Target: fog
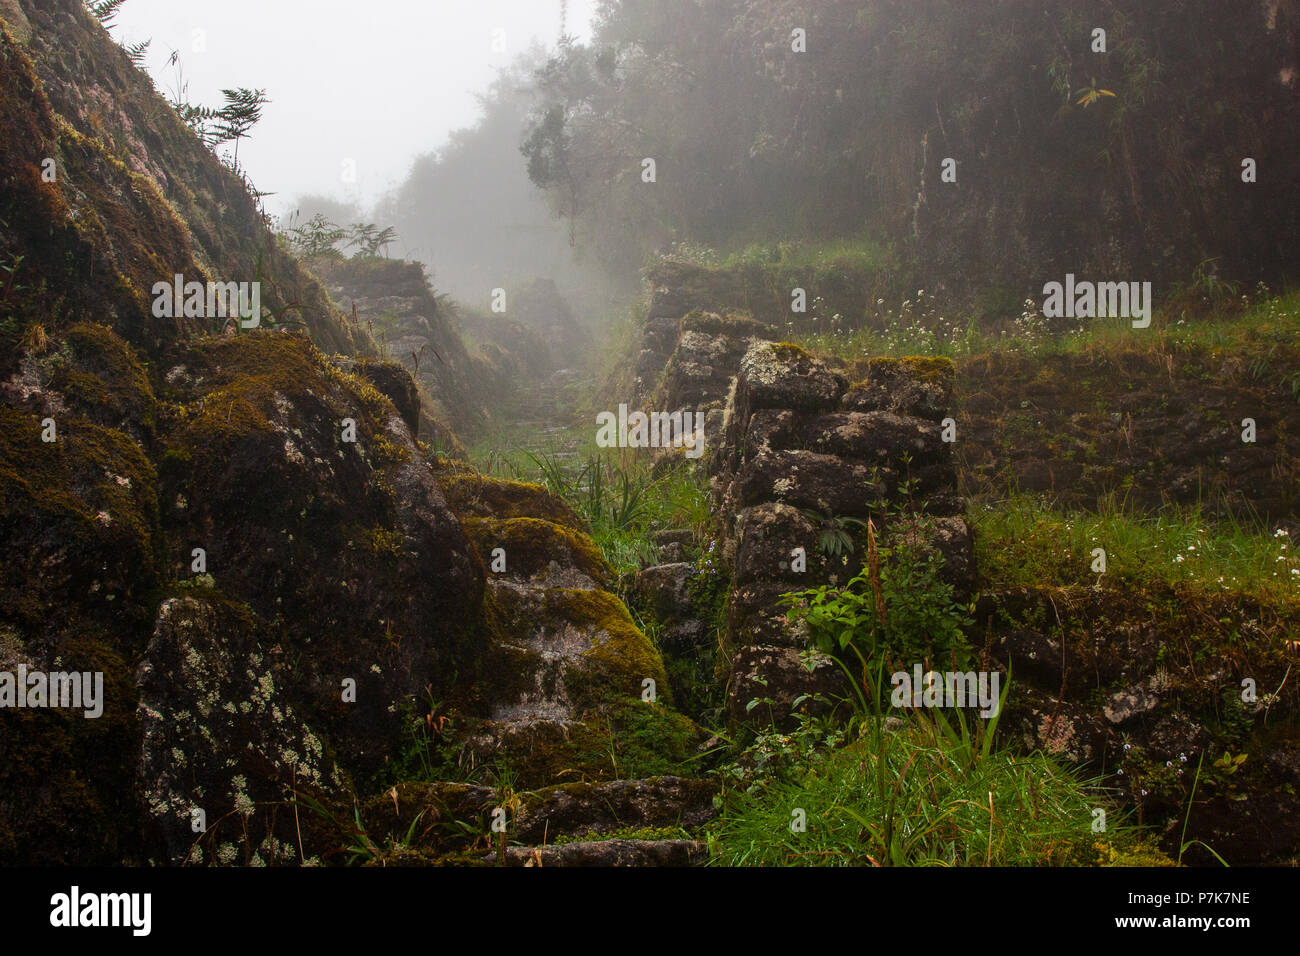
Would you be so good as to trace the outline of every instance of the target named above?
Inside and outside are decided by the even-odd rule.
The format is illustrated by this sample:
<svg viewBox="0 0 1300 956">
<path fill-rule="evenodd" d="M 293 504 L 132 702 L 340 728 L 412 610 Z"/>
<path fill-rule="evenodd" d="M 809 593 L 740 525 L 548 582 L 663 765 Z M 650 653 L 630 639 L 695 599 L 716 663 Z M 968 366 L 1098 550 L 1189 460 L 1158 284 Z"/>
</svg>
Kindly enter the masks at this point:
<svg viewBox="0 0 1300 956">
<path fill-rule="evenodd" d="M 265 89 L 271 101 L 251 138 L 241 144 L 239 159 L 258 189 L 276 194 L 267 198 L 268 212 L 285 214 L 299 194 L 322 194 L 368 207 L 401 182 L 416 157 L 442 145 L 453 130 L 473 124 L 481 112 L 474 94 L 484 92 L 499 70 L 534 43 L 554 46 L 561 30 L 562 0 L 261 0 L 132 0 L 120 9 L 111 32 L 121 41 L 152 40 L 146 63 L 161 93 L 170 98 L 187 82 L 189 102 L 220 106 L 222 88 Z M 569 0 L 566 32 L 580 39 L 588 39 L 595 0 Z M 355 182 L 344 181 L 345 162 L 355 160 Z M 504 51 L 493 47 L 497 29 L 504 30 Z M 178 65 L 167 64 L 172 50 L 179 52 Z"/>
</svg>

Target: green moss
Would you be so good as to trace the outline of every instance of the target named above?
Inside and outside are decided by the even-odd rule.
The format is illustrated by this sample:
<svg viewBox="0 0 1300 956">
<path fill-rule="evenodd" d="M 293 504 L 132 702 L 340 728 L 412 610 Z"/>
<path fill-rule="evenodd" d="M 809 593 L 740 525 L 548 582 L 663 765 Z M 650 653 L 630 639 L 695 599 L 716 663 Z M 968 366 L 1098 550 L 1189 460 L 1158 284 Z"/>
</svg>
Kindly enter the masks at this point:
<svg viewBox="0 0 1300 956">
<path fill-rule="evenodd" d="M 154 469 L 138 444 L 122 432 L 75 418 L 56 419 L 58 442 L 44 443 L 40 419 L 0 405 L 0 516 L 29 523 L 45 517 L 63 529 L 57 535 L 80 554 L 104 548 L 149 566 L 157 518 Z M 18 569 L 33 558 L 30 554 L 15 555 L 3 565 L 17 576 L 5 583 L 23 591 L 23 575 Z M 47 535 L 51 526 L 41 526 Z"/>
<path fill-rule="evenodd" d="M 735 338 L 762 338 L 771 334 L 771 328 L 755 319 L 748 313 L 728 310 L 721 314 L 699 310 L 694 310 L 682 319 L 681 327 L 683 331 L 695 331 L 710 335 L 723 335 Z"/>
<path fill-rule="evenodd" d="M 672 709 L 673 699 L 662 660 L 651 641 L 636 627 L 620 599 L 602 591 L 548 589 L 512 605 L 513 591 L 491 588 L 484 606 L 492 648 L 483 656 L 483 668 L 461 680 L 457 705 L 484 712 L 495 702 L 517 699 L 532 688 L 537 666 L 537 653 L 513 646 L 521 629 L 574 630 L 589 634 L 594 646 L 569 663 L 563 674 L 565 692 L 578 719 L 566 725 L 544 721 L 515 729 L 483 755 L 494 767 L 509 767 L 521 786 L 537 787 L 573 779 L 604 779 L 680 772 L 704 734 L 692 721 Z M 658 698 L 654 704 L 641 699 L 644 679 L 654 679 Z M 468 738 L 491 728 L 470 720 L 462 730 Z"/>
<path fill-rule="evenodd" d="M 411 453 L 390 438 L 384 425 L 397 413 L 391 402 L 366 381 L 334 368 L 304 337 L 257 330 L 236 336 L 212 336 L 198 339 L 188 357 L 192 372 L 202 378 L 205 392 L 172 410 L 176 426 L 169 437 L 169 448 L 176 450 L 175 464 L 188 455 L 195 466 L 220 471 L 234 447 L 247 442 L 252 433 L 275 434 L 273 419 L 282 427 L 297 429 L 310 424 L 297 413 L 298 406 L 325 402 L 336 424 L 350 417 L 357 423 L 357 448 L 374 470 L 381 472 L 408 462 Z"/>
<path fill-rule="evenodd" d="M 0 709 L 0 737 L 4 742 L 4 759 L 0 761 L 0 790 L 10 808 L 22 807 L 22 819 L 0 817 L 0 866 L 91 865 L 122 865 L 136 852 L 132 836 L 137 830 L 139 809 L 135 803 L 133 742 L 139 739 L 136 718 L 137 695 L 131 667 L 114 645 L 117 639 L 82 619 L 54 639 L 61 670 L 104 673 L 103 715 L 88 721 L 80 712 L 56 709 L 36 710 Z M 0 629 L 0 640 L 11 637 L 12 630 Z"/>
<path fill-rule="evenodd" d="M 1151 838 L 1134 836 L 1120 841 L 1105 839 L 1082 840 L 1071 849 L 1068 858 L 1068 865 L 1098 867 L 1178 867 L 1178 863 L 1157 847 Z"/>
<path fill-rule="evenodd" d="M 912 377 L 924 382 L 931 382 L 938 383 L 951 387 L 955 381 L 956 373 L 955 363 L 950 358 L 934 356 L 911 356 L 901 359 L 904 370 Z"/>
<path fill-rule="evenodd" d="M 602 587 L 608 585 L 613 575 L 602 554 L 589 537 L 564 526 L 538 518 L 522 517 L 509 519 L 487 518 L 466 518 L 462 523 L 467 535 L 483 556 L 490 555 L 495 548 L 505 549 L 508 574 L 531 576 L 543 573 L 552 561 L 581 571 Z"/>
<path fill-rule="evenodd" d="M 660 775 L 684 773 L 686 761 L 695 755 L 695 748 L 704 736 L 700 728 L 687 718 L 671 709 L 662 702 L 652 704 L 638 699 L 618 701 L 609 707 L 614 749 L 621 776 L 643 778 Z"/>
<path fill-rule="evenodd" d="M 400 530 L 392 530 L 382 527 L 376 527 L 371 529 L 366 541 L 367 546 L 375 555 L 391 558 L 397 558 L 403 554 L 405 537 Z"/>
<path fill-rule="evenodd" d="M 898 358 L 878 355 L 867 362 L 866 377 L 852 387 L 860 389 L 878 382 L 889 383 L 900 377 L 906 377 L 925 384 L 939 384 L 951 390 L 956 380 L 956 365 L 950 358 L 935 356 L 909 356 Z"/>
<path fill-rule="evenodd" d="M 548 593 L 548 615 L 554 619 L 570 622 L 575 626 L 593 629 L 607 635 L 606 639 L 582 655 L 596 681 L 586 688 L 594 698 L 608 695 L 639 698 L 644 678 L 655 679 L 659 699 L 671 704 L 662 658 L 650 641 L 635 625 L 622 601 L 608 592 L 565 589 L 554 589 Z"/>
<path fill-rule="evenodd" d="M 569 843 L 620 840 L 649 841 L 684 840 L 694 838 L 688 831 L 680 827 L 626 827 L 609 831 L 589 831 L 583 834 L 574 836 L 562 835 L 551 842 L 555 845 L 563 845 Z"/>
<path fill-rule="evenodd" d="M 473 472 L 468 473 L 439 475 L 438 480 L 451 508 L 461 517 L 510 519 L 525 517 L 545 520 L 577 532 L 585 531 L 581 520 L 567 503 L 538 484 L 492 478 Z"/>
<path fill-rule="evenodd" d="M 582 782 L 594 783 L 616 779 L 634 779 L 665 775 L 681 775 L 705 734 L 693 722 L 660 703 L 652 704 L 636 699 L 609 699 L 584 711 L 583 720 L 566 726 L 542 721 L 494 743 L 490 756 L 492 768 L 507 768 L 518 789 L 535 789 L 562 783 L 578 800 L 586 796 Z"/>
</svg>

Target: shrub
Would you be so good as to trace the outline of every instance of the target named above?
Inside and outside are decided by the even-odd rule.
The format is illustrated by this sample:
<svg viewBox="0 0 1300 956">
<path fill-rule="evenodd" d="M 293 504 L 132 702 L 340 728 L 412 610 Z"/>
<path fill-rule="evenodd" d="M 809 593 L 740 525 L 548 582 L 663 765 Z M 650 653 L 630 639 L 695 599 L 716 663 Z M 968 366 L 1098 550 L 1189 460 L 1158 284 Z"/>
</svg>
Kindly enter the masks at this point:
<svg viewBox="0 0 1300 956">
<path fill-rule="evenodd" d="M 972 623 L 967 610 L 954 600 L 952 585 L 942 579 L 943 556 L 920 543 L 904 542 L 893 548 L 870 549 L 863 570 L 842 587 L 827 585 L 785 595 L 781 601 L 789 607 L 789 618 L 804 623 L 815 646 L 824 653 L 866 665 L 872 662 L 912 662 L 948 659 L 961 665 L 970 654 L 963 629 Z"/>
</svg>

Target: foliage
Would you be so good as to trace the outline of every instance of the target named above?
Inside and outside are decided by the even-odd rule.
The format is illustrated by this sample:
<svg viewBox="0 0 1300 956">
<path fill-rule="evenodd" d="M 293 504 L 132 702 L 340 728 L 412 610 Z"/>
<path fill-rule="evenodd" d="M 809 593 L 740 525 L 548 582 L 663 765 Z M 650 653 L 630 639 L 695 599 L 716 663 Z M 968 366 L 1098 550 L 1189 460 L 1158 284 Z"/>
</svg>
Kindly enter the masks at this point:
<svg viewBox="0 0 1300 956">
<path fill-rule="evenodd" d="M 85 8 L 106 28 L 112 24 L 125 0 L 85 0 Z"/>
<path fill-rule="evenodd" d="M 143 69 L 147 52 L 152 42 L 151 38 L 131 44 L 124 44 L 124 48 L 133 64 L 139 69 Z"/>
<path fill-rule="evenodd" d="M 381 230 L 374 224 L 367 224 L 357 223 L 349 230 L 347 248 L 357 248 L 357 256 L 366 257 L 376 257 L 397 239 L 397 232 L 392 226 Z"/>
<path fill-rule="evenodd" d="M 270 102 L 264 90 L 253 90 L 242 88 L 221 90 L 226 102 L 213 116 L 213 126 L 209 134 L 209 141 L 215 145 L 231 141 L 235 143 L 234 165 L 238 166 L 238 144 L 262 118 L 262 108 Z"/>
<path fill-rule="evenodd" d="M 656 562 L 656 548 L 648 538 L 654 530 L 685 528 L 701 533 L 710 521 L 706 480 L 701 474 L 680 463 L 657 475 L 646 460 L 593 449 L 582 455 L 570 450 L 550 449 L 502 451 L 513 443 L 508 435 L 497 434 L 484 441 L 480 454 L 471 456 L 484 473 L 539 483 L 568 502 L 589 525 L 592 537 L 616 572 L 635 570 Z"/>
<path fill-rule="evenodd" d="M 1283 272 L 1294 258 L 1297 213 L 1284 198 L 1300 161 L 1300 130 L 1289 123 L 1291 89 L 1276 76 L 1290 64 L 1299 25 L 1293 10 L 1241 9 L 1213 0 L 1115 5 L 1092 0 L 1044 11 L 1030 2 L 1007 2 L 986 10 L 958 0 L 891 0 L 809 5 L 787 0 L 721 0 L 683 5 L 677 0 L 602 4 L 590 44 L 564 43 L 535 74 L 536 101 L 523 143 L 529 174 L 593 255 L 630 267 L 675 241 L 716 247 L 741 237 L 759 241 L 856 233 L 865 222 L 874 234 L 909 245 L 912 256 L 945 275 L 1011 278 L 1022 298 L 1042 261 L 1054 259 L 1086 266 L 1125 262 L 1172 277 L 1208 254 L 1222 256 L 1225 274 Z M 1259 166 L 1278 170 L 1274 185 L 1261 180 L 1244 190 L 1223 185 L 1240 167 L 1242 142 L 1252 143 Z M 945 156 L 962 159 L 961 189 L 939 184 L 939 166 Z M 1148 253 L 1170 234 L 1188 239 L 1157 267 Z M 1093 53 L 1091 29 L 1106 24 L 1107 54 Z M 806 29 L 807 53 L 793 50 L 791 27 Z M 657 180 L 642 182 L 641 162 L 656 159 Z M 1007 181 L 1029 186 L 1008 199 Z"/>
<path fill-rule="evenodd" d="M 726 788 L 720 801 L 722 812 L 708 833 L 713 865 L 933 866 L 974 865 L 1072 865 L 1092 854 L 1094 807 L 1103 806 L 1111 819 L 1104 842 L 1126 847 L 1135 837 L 1094 781 L 1084 781 L 1044 754 L 1019 755 L 990 747 L 991 733 L 981 739 L 964 723 L 954 724 L 937 714 L 889 720 L 873 714 L 842 728 L 806 718 L 792 734 L 764 734 L 722 775 Z M 799 810 L 806 829 L 798 830 Z"/>
<path fill-rule="evenodd" d="M 802 512 L 820 527 L 818 546 L 823 553 L 831 558 L 854 553 L 853 537 L 847 527 L 852 526 L 865 531 L 868 523 L 850 516 L 842 516 L 824 515 L 816 511 L 806 509 Z"/>
<path fill-rule="evenodd" d="M 1146 514 L 1107 497 L 1096 512 L 1069 512 L 1056 509 L 1030 496 L 1016 496 L 973 512 L 977 562 L 984 575 L 1004 586 L 1070 585 L 1139 588 L 1153 584 L 1179 585 L 1204 592 L 1237 594 L 1268 604 L 1295 602 L 1300 574 L 1300 558 L 1285 528 L 1273 529 L 1247 517 L 1210 520 L 1199 507 L 1168 507 Z M 1093 550 L 1100 547 L 1106 551 L 1106 573 L 1102 575 L 1092 572 Z"/>
<path fill-rule="evenodd" d="M 318 212 L 300 226 L 289 226 L 278 233 L 294 255 L 304 259 L 320 257 L 342 257 L 338 245 L 344 242 L 344 248 L 356 248 L 355 258 L 375 258 L 397 239 L 397 232 L 392 226 L 380 230 L 375 224 L 357 223 L 347 227 L 338 225 L 322 213 Z"/>
<path fill-rule="evenodd" d="M 336 245 L 346 237 L 346 230 L 329 221 L 321 214 L 317 214 L 301 226 L 289 230 L 288 235 L 290 245 L 295 255 L 305 259 L 332 254 L 337 255 Z"/>
<path fill-rule="evenodd" d="M 1188 290 L 1209 304 L 1209 289 L 1194 278 L 1153 315 L 1152 326 L 1141 339 L 1135 339 L 1129 319 L 1089 319 L 1074 328 L 1051 331 L 1032 299 L 1024 302 L 1020 314 L 1009 322 L 1010 312 L 997 316 L 949 313 L 936 305 L 933 295 L 922 289 L 903 299 L 896 309 L 880 298 L 860 325 L 846 321 L 840 315 L 816 316 L 817 320 L 798 327 L 791 323 L 785 337 L 809 351 L 851 360 L 877 356 L 935 355 L 959 359 L 997 353 L 1017 353 L 1042 356 L 1135 349 L 1165 355 L 1191 352 L 1196 349 L 1231 349 L 1249 356 L 1252 376 L 1258 381 L 1275 374 L 1300 401 L 1296 370 L 1278 360 L 1300 332 L 1300 296 L 1293 292 L 1277 295 L 1260 282 L 1253 293 L 1232 301 L 1215 292 L 1218 307 L 1192 321 L 1180 304 Z"/>
<path fill-rule="evenodd" d="M 815 646 L 825 653 L 860 659 L 865 665 L 883 661 L 910 663 L 953 659 L 954 663 L 964 662 L 969 650 L 963 629 L 971 624 L 967 609 L 954 602 L 952 585 L 942 579 L 942 556 L 920 544 L 907 541 L 880 549 L 878 570 L 869 562 L 845 586 L 824 585 L 782 597 L 791 618 L 804 623 Z"/>
</svg>

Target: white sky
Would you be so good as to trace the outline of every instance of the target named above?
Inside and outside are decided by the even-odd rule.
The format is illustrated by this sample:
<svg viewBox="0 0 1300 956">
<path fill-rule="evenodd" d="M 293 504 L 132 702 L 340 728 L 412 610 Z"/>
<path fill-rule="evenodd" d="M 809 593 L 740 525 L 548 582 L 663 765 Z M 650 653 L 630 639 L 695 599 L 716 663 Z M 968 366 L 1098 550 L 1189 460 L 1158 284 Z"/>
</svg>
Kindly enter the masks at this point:
<svg viewBox="0 0 1300 956">
<path fill-rule="evenodd" d="M 474 94 L 487 89 L 497 70 L 536 41 L 553 48 L 559 33 L 561 0 L 127 0 L 111 28 L 115 39 L 132 42 L 152 38 L 147 64 L 161 93 L 170 98 L 178 86 L 176 67 L 166 66 L 171 50 L 178 50 L 191 104 L 222 106 L 221 88 L 264 88 L 271 100 L 251 137 L 240 144 L 238 157 L 258 189 L 278 194 L 267 199 L 268 212 L 284 213 L 295 196 L 315 193 L 368 204 L 404 179 L 414 157 L 442 146 L 451 131 L 474 124 L 479 114 Z M 569 0 L 568 33 L 587 40 L 596 0 Z M 356 183 L 343 182 L 344 160 L 355 160 Z M 493 51 L 497 29 L 504 30 L 505 53 Z M 206 51 L 195 51 L 195 30 L 205 31 Z"/>
</svg>

